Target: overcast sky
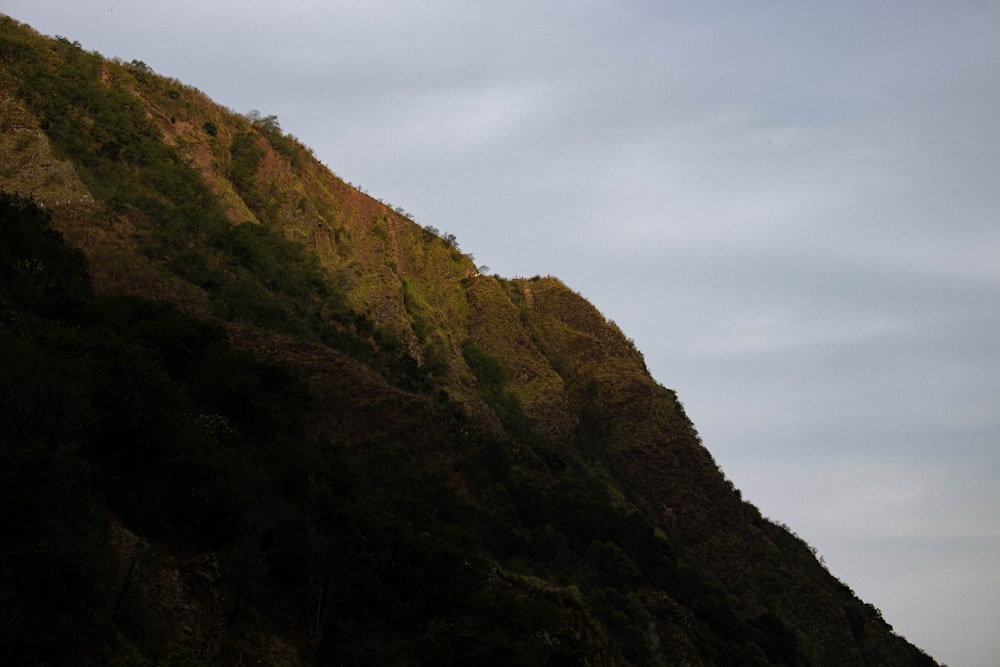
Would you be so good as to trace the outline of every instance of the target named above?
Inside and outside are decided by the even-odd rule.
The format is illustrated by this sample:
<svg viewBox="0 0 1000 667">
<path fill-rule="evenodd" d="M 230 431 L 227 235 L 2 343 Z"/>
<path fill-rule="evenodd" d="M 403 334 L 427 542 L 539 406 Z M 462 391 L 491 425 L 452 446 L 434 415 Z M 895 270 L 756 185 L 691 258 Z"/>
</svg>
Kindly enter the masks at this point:
<svg viewBox="0 0 1000 667">
<path fill-rule="evenodd" d="M 994 0 L 859 2 L 476 1 L 118 0 L 0 0 L 0 10 L 48 35 L 63 35 L 107 56 L 142 60 L 157 71 L 196 86 L 230 109 L 273 114 L 339 176 L 457 238 L 463 249 L 504 277 L 554 274 L 587 298 L 635 340 L 657 381 L 676 390 L 723 471 L 766 516 L 788 524 L 823 556 L 832 572 L 880 610 L 897 631 L 950 667 L 1000 665 L 1000 194 L 1000 5 Z"/>
</svg>

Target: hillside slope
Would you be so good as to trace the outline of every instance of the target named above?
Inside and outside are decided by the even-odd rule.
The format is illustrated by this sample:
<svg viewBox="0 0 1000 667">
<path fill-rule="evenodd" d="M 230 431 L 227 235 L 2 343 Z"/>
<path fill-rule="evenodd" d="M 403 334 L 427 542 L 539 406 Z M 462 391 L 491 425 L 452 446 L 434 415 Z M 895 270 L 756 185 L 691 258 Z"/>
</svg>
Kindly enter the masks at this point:
<svg viewBox="0 0 1000 667">
<path fill-rule="evenodd" d="M 4 664 L 265 664 L 934 665 L 933 660 L 892 632 L 879 613 L 826 571 L 805 542 L 761 516 L 720 472 L 673 392 L 655 383 L 631 341 L 588 302 L 554 277 L 512 280 L 481 275 L 451 235 L 424 227 L 338 178 L 270 116 L 235 113 L 139 62 L 110 61 L 64 38 L 50 39 L 0 16 L 0 276 L 0 315 L 4 357 L 2 451 L 4 457 L 0 591 L 9 603 L 1 620 Z"/>
</svg>

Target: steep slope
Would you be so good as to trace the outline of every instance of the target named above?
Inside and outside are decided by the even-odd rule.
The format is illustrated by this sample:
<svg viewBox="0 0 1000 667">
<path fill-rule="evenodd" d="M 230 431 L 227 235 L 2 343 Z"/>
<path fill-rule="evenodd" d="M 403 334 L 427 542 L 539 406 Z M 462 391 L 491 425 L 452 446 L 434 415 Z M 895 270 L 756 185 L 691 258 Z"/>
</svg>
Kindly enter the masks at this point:
<svg viewBox="0 0 1000 667">
<path fill-rule="evenodd" d="M 64 38 L 50 39 L 0 16 L 0 190 L 35 200 L 3 195 L 2 314 L 8 375 L 4 382 L 5 532 L 14 536 L 1 561 L 0 590 L 15 603 L 4 619 L 5 661 L 149 664 L 236 664 L 246 658 L 281 664 L 701 664 L 932 665 L 934 661 L 896 635 L 878 613 L 825 571 L 806 543 L 762 517 L 721 474 L 673 392 L 655 383 L 634 345 L 589 303 L 553 277 L 517 281 L 481 275 L 451 236 L 419 225 L 336 177 L 272 117 L 223 110 L 200 92 L 133 62 L 110 61 Z M 78 529 L 46 519 L 35 532 L 18 516 L 44 517 L 68 493 Z M 47 590 L 27 555 L 41 551 L 61 574 Z M 44 616 L 63 605 L 62 625 L 42 628 Z"/>
</svg>

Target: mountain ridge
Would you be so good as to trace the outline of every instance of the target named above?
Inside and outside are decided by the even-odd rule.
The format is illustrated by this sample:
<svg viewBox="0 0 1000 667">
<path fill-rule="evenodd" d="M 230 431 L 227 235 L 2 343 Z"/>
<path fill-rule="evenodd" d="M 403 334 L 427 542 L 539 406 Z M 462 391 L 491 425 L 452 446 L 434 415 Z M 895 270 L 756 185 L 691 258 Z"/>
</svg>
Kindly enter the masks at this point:
<svg viewBox="0 0 1000 667">
<path fill-rule="evenodd" d="M 121 660 L 127 648 L 149 663 L 182 655 L 213 664 L 230 662 L 239 650 L 261 659 L 265 645 L 279 646 L 285 664 L 368 664 L 375 663 L 436 664 L 430 638 L 459 651 L 451 660 L 544 646 L 538 664 L 934 664 L 823 568 L 804 541 L 762 516 L 721 473 L 674 393 L 651 378 L 640 353 L 618 327 L 558 279 L 484 277 L 452 236 L 424 226 L 339 179 L 270 116 L 234 113 L 140 63 L 108 60 L 64 38 L 47 39 L 8 17 L 0 20 L 0 189 L 34 199 L 68 244 L 86 254 L 94 292 L 176 304 L 185 316 L 220 327 L 229 345 L 265 362 L 289 366 L 304 385 L 297 421 L 271 414 L 267 427 L 278 441 L 304 443 L 273 502 L 292 496 L 309 511 L 279 520 L 244 497 L 218 525 L 228 541 L 199 526 L 196 508 L 151 532 L 112 498 L 137 496 L 153 506 L 163 502 L 117 480 L 85 503 L 138 543 L 170 553 L 152 579 L 179 572 L 183 553 L 225 554 L 228 571 L 183 593 L 206 596 L 197 645 L 176 632 L 177 646 L 165 647 L 148 638 L 152 622 L 119 625 L 100 650 Z M 383 643 L 398 635 L 408 640 L 388 650 L 359 638 L 366 628 L 346 604 L 326 597 L 332 570 L 323 558 L 350 572 L 366 561 L 376 596 L 435 611 L 431 616 L 452 634 L 413 619 L 392 626 L 360 613 Z M 231 425 L 255 418 L 233 405 L 222 405 L 170 442 L 182 452 L 194 438 L 213 445 L 209 463 L 184 463 L 205 483 L 237 443 L 276 466 L 279 453 Z M 123 464 L 95 447 L 81 462 L 113 478 L 126 472 L 158 479 L 138 463 Z M 305 499 L 286 489 L 317 457 L 340 462 L 314 464 L 337 481 L 319 482 Z M 287 592 L 295 558 L 308 562 L 312 551 L 323 554 L 299 597 Z M 392 574 L 396 566 L 417 579 L 430 562 L 446 562 L 423 596 Z M 240 370 L 272 402 L 266 376 L 282 387 L 299 386 L 281 371 Z M 121 586 L 110 617 L 124 604 L 164 606 L 152 592 Z M 325 543 L 355 523 L 356 550 L 343 553 Z M 483 614 L 507 619 L 502 637 L 489 639 L 479 620 Z M 154 309 L 142 317 L 200 331 L 198 324 Z M 318 546 L 269 548 L 303 539 L 281 522 L 307 528 Z M 137 557 L 119 549 L 119 578 L 129 583 Z M 522 626 L 502 615 L 518 599 L 531 621 Z M 201 332 L 187 355 L 217 344 L 213 334 Z M 416 502 L 408 521 L 395 522 L 400 499 Z M 340 635 L 321 632 L 326 614 L 338 618 Z M 28 203 L 11 203 L 9 216 L 33 217 Z M 340 594 L 354 602 L 363 593 L 340 581 Z M 270 619 L 261 610 L 276 599 L 283 612 Z M 17 340 L 43 346 L 30 331 L 16 331 Z M 129 325 L 119 325 L 125 345 L 133 345 Z M 463 580 L 462 597 L 442 582 Z M 480 564 L 467 582 L 463 562 Z M 526 651 L 504 664 L 529 664 Z M 244 480 L 233 478 L 234 494 L 242 497 Z M 15 570 L 3 585 L 17 588 Z"/>
</svg>

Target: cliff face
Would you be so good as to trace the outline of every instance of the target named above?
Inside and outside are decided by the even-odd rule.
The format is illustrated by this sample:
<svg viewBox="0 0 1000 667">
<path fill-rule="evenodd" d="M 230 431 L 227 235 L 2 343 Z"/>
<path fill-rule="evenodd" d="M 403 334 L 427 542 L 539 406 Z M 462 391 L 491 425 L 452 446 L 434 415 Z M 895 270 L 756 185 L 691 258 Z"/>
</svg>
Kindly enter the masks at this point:
<svg viewBox="0 0 1000 667">
<path fill-rule="evenodd" d="M 160 469 L 104 446 L 106 423 L 126 424 L 83 383 L 78 390 L 97 417 L 76 430 L 29 433 L 55 450 L 75 442 L 97 488 L 80 496 L 95 526 L 80 540 L 109 551 L 118 570 L 95 574 L 85 619 L 103 628 L 95 648 L 74 655 L 149 661 L 172 656 L 222 663 L 247 655 L 283 664 L 447 664 L 439 646 L 447 646 L 456 665 L 472 659 L 508 664 L 739 664 L 934 665 L 822 567 L 806 543 L 762 517 L 721 474 L 673 392 L 655 383 L 632 342 L 583 298 L 553 277 L 515 280 L 481 275 L 453 240 L 341 181 L 271 117 L 244 116 L 214 105 L 204 94 L 136 63 L 111 62 L 64 39 L 51 40 L 0 16 L 0 190 L 32 197 L 68 244 L 86 254 L 96 299 L 122 295 L 178 306 L 177 316 L 142 305 L 115 329 L 128 350 L 139 322 L 173 321 L 144 343 L 162 366 L 161 389 L 185 407 L 190 423 L 165 438 Z M 272 390 L 271 372 L 243 366 L 208 383 L 195 369 L 202 347 L 224 344 L 201 332 L 178 344 L 179 331 L 200 331 L 198 321 L 220 328 L 229 351 L 279 364 L 305 383 L 294 408 Z M 12 658 L 61 643 L 6 621 Z M 124 622 L 120 612 L 130 604 L 147 610 L 173 605 L 169 632 L 147 619 Z M 248 436 L 259 411 L 243 410 L 235 385 L 272 419 Z M 8 327 L 19 344 L 46 351 L 49 339 Z M 189 515 L 163 509 L 169 494 L 191 494 Z M 202 520 L 201 494 L 228 511 Z M 243 462 L 284 469 L 278 482 Z M 7 568 L 0 583 L 20 592 L 16 570 Z M 7 217 L 30 216 L 28 204 L 10 204 Z M 220 479 L 233 487 L 217 496 L 203 490 Z M 8 437 L 3 445 L 14 453 L 26 440 Z M 130 433 L 154 427 L 135 416 Z M 158 511 L 140 511 L 127 504 L 137 499 Z M 23 309 L 10 286 L 4 302 Z M 92 314 L 72 326 L 98 326 Z M 80 343 L 81 359 L 99 353 Z M 14 277 L 26 258 L 10 259 Z M 5 401 L 22 389 L 11 381 Z M 279 404 L 296 415 L 273 414 Z M 147 482 L 133 489 L 129 475 Z"/>
</svg>

